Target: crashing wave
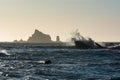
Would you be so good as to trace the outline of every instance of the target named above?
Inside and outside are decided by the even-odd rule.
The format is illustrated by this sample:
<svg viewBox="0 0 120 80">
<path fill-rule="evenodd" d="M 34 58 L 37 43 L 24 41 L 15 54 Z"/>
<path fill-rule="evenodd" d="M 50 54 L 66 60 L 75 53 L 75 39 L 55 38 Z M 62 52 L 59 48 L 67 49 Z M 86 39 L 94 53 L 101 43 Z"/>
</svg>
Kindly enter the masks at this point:
<svg viewBox="0 0 120 80">
<path fill-rule="evenodd" d="M 90 38 L 86 38 L 79 33 L 77 29 L 73 34 L 72 41 L 76 42 L 75 43 L 75 45 L 77 48 L 84 49 L 95 49 L 98 48 L 96 49 L 100 48 L 104 48 L 104 47 L 97 43 L 93 40 Z"/>
<path fill-rule="evenodd" d="M 7 56 L 11 54 L 6 51 L 8 50 L 0 50 L 0 56 Z"/>
<path fill-rule="evenodd" d="M 116 49 L 120 50 L 120 44 L 118 45 L 116 45 L 109 48 L 111 49 Z"/>
</svg>

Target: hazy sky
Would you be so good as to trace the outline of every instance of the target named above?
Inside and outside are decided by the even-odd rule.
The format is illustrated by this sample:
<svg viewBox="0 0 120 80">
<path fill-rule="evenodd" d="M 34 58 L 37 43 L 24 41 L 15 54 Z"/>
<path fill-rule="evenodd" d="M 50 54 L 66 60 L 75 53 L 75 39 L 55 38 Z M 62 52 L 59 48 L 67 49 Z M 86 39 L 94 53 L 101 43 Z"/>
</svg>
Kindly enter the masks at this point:
<svg viewBox="0 0 120 80">
<path fill-rule="evenodd" d="M 63 42 L 64 41 L 69 37 L 69 36 L 71 32 L 78 28 L 82 35 L 91 37 L 96 41 L 120 41 L 120 0 L 0 0 L 0 41 L 14 41 L 12 40 L 23 38 L 21 39 L 27 40 L 30 35 L 34 32 L 34 29 L 37 29 L 43 32 L 51 35 L 53 41 L 55 38 L 58 34 Z"/>
</svg>

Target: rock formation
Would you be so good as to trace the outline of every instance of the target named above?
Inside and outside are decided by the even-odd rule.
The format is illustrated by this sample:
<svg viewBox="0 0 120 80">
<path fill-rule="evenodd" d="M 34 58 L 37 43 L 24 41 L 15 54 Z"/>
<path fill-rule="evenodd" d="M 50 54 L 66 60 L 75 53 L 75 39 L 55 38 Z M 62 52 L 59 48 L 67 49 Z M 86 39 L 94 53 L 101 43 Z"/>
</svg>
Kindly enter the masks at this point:
<svg viewBox="0 0 120 80">
<path fill-rule="evenodd" d="M 57 42 L 61 41 L 60 40 L 59 36 L 57 36 L 56 39 Z"/>
<path fill-rule="evenodd" d="M 43 33 L 36 29 L 34 33 L 28 38 L 29 39 L 25 41 L 21 39 L 19 40 L 15 40 L 12 42 L 17 43 L 61 43 L 60 38 L 59 36 L 56 36 L 56 41 L 52 41 L 50 35 L 46 34 Z"/>
<path fill-rule="evenodd" d="M 31 37 L 28 38 L 27 42 L 32 43 L 51 43 L 52 42 L 51 37 L 47 34 L 45 34 L 41 32 L 36 29 L 34 33 Z"/>
<path fill-rule="evenodd" d="M 17 43 L 24 43 L 27 42 L 21 39 L 19 40 L 15 40 L 12 42 Z"/>
</svg>

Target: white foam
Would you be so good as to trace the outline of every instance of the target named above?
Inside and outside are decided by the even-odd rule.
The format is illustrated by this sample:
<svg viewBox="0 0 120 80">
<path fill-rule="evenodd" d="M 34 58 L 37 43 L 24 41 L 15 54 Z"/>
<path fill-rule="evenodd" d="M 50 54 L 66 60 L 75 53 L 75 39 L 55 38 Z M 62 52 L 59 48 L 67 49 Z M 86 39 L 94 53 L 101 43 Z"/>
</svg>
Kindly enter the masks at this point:
<svg viewBox="0 0 120 80">
<path fill-rule="evenodd" d="M 4 72 L 0 72 L 0 75 L 4 74 L 2 73 Z"/>
<path fill-rule="evenodd" d="M 9 54 L 7 50 L 0 50 L 0 53 L 2 53 L 6 55 L 10 55 L 10 52 Z"/>
</svg>

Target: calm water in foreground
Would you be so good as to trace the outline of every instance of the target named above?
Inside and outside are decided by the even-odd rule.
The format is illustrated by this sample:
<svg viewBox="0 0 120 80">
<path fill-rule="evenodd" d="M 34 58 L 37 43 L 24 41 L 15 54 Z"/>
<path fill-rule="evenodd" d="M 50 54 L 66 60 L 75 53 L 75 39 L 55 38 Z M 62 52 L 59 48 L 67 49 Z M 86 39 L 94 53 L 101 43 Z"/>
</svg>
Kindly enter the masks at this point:
<svg viewBox="0 0 120 80">
<path fill-rule="evenodd" d="M 19 44 L 5 43 L 1 43 L 0 46 L 0 80 L 120 80 L 120 51 L 118 50 L 99 49 L 85 50 L 76 49 L 68 47 L 58 44 Z M 50 60 L 53 62 L 50 64 L 41 64 L 38 62 L 42 60 Z"/>
</svg>

